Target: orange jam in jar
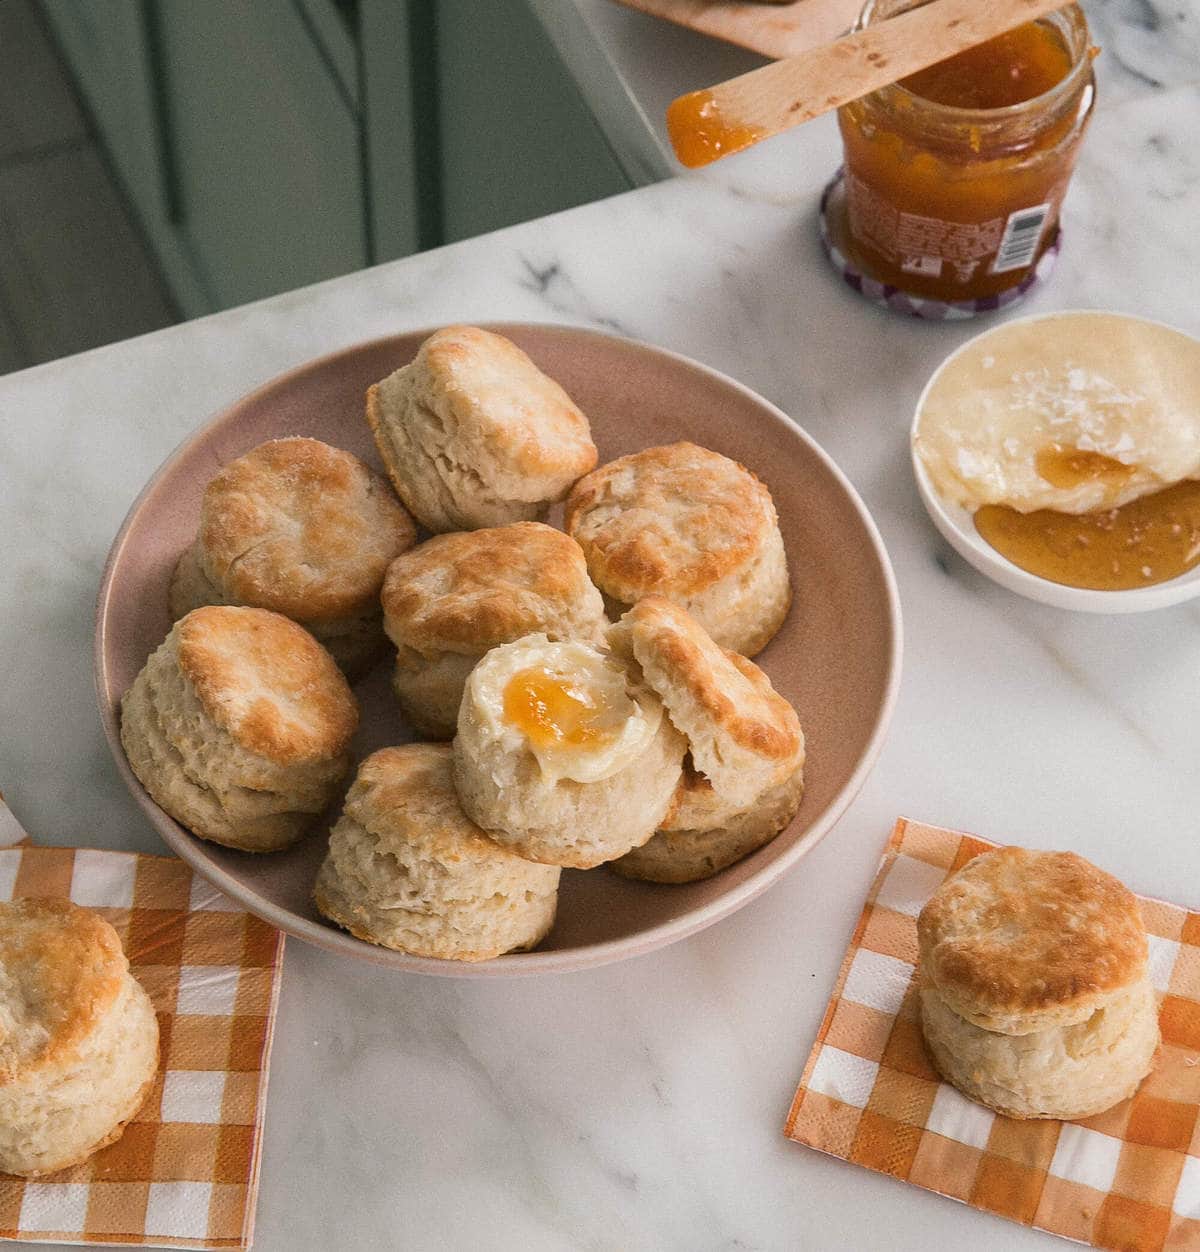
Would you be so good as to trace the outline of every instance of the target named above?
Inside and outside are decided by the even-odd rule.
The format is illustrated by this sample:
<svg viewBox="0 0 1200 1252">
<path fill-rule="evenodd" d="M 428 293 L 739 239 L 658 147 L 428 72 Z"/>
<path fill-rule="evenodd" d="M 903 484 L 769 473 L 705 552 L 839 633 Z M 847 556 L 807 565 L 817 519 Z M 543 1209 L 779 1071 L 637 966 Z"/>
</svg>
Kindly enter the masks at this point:
<svg viewBox="0 0 1200 1252">
<path fill-rule="evenodd" d="M 1041 18 L 844 106 L 838 112 L 845 153 L 844 174 L 825 207 L 831 245 L 866 279 L 917 298 L 954 304 L 973 302 L 978 310 L 1030 279 L 1039 259 L 1056 238 L 1060 210 L 1096 96 L 1086 20 L 1075 4 Z M 858 22 L 861 28 L 914 6 L 912 0 L 869 0 Z"/>
</svg>

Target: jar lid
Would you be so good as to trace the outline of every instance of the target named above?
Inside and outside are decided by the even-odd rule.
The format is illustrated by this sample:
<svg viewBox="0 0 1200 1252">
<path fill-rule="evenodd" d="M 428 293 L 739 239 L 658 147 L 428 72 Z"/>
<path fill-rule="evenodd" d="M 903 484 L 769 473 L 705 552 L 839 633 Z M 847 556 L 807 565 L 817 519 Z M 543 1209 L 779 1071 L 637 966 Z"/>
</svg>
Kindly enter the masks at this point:
<svg viewBox="0 0 1200 1252">
<path fill-rule="evenodd" d="M 903 315 L 934 321 L 965 320 L 1007 308 L 1019 301 L 1036 285 L 1049 276 L 1053 269 L 1061 247 L 1061 226 L 1056 224 L 1053 235 L 1037 263 L 1018 284 L 1001 293 L 966 301 L 945 301 L 917 296 L 867 276 L 845 256 L 832 239 L 828 221 L 828 208 L 832 196 L 844 180 L 844 169 L 839 169 L 822 193 L 819 214 L 820 237 L 824 251 L 846 284 L 872 303 Z"/>
</svg>

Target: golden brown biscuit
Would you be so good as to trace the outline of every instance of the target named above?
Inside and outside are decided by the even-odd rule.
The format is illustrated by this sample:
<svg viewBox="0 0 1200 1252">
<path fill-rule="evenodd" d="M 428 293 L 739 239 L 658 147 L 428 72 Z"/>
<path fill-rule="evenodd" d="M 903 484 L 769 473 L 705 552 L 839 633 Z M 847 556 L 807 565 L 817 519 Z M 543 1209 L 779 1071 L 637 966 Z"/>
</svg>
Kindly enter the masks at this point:
<svg viewBox="0 0 1200 1252">
<path fill-rule="evenodd" d="M 924 975 L 958 1016 L 986 1029 L 1011 1034 L 1084 1021 L 1111 996 L 1143 978 L 1149 949 L 1137 899 L 1121 882 L 1076 854 L 1007 847 L 978 856 L 945 881 L 921 911 L 917 926 Z"/>
<path fill-rule="evenodd" d="M 320 911 L 362 940 L 421 956 L 468 961 L 487 960 L 510 951 L 531 949 L 550 931 L 555 913 L 560 869 L 527 861 L 487 837 L 463 812 L 453 785 L 449 744 L 411 744 L 378 751 L 364 761 L 348 794 L 343 813 L 331 832 L 329 852 L 316 881 L 315 898 Z"/>
<path fill-rule="evenodd" d="M 204 494 L 198 537 L 178 563 L 170 593 L 172 617 L 178 618 L 204 604 L 246 604 L 280 613 L 307 627 L 348 670 L 362 670 L 382 652 L 383 638 L 378 598 L 389 561 L 416 543 L 415 527 L 383 478 L 350 453 L 307 437 L 269 441 L 231 462 L 209 484 Z"/>
<path fill-rule="evenodd" d="M 708 877 L 763 846 L 793 820 L 804 792 L 805 741 L 796 712 L 773 688 L 767 675 L 751 661 L 719 646 L 688 612 L 660 596 L 652 595 L 640 600 L 608 633 L 614 651 L 630 660 L 663 702 L 672 721 L 688 740 L 689 754 L 674 806 L 652 839 L 612 864 L 624 876 L 662 882 L 687 882 Z"/>
<path fill-rule="evenodd" d="M 1153 1065 L 1159 1042 L 1156 998 L 1150 982 L 1145 978 L 1111 997 L 1102 1008 L 1079 1022 L 1016 1035 L 986 1030 L 955 1014 L 930 984 L 920 988 L 922 1028 L 927 1047 L 939 1073 L 967 1096 L 1006 1116 L 1016 1118 L 1080 1119 L 1101 1113 L 1133 1095 Z"/>
<path fill-rule="evenodd" d="M 478 659 L 493 647 L 539 631 L 554 640 L 577 638 L 598 643 L 606 623 L 601 596 L 589 579 L 582 551 L 570 537 L 539 522 L 520 522 L 508 526 L 436 536 L 393 561 L 382 592 L 385 631 L 399 649 L 393 685 L 409 720 L 420 733 L 437 738 L 453 737 L 465 680 Z"/>
<path fill-rule="evenodd" d="M 33 1178 L 77 1164 L 119 1137 L 153 1085 L 158 1059 L 158 1023 L 147 996 L 131 975 L 118 936 L 110 924 L 95 913 L 59 899 L 22 899 L 0 904 L 0 1171 Z"/>
<path fill-rule="evenodd" d="M 451 326 L 435 332 L 423 343 L 414 361 L 368 389 L 365 414 L 398 495 L 423 525 L 435 532 L 475 529 L 542 517 L 552 502 L 562 499 L 576 480 L 595 465 L 597 456 L 586 417 L 559 385 L 542 373 L 523 351 L 504 337 L 471 326 Z"/>
<path fill-rule="evenodd" d="M 789 703 L 774 690 L 766 673 L 745 657 L 720 647 L 693 616 L 661 595 L 649 595 L 638 602 L 608 633 L 611 647 L 635 660 L 648 684 L 664 702 L 672 722 L 686 736 L 695 768 L 710 782 L 719 799 L 740 810 L 803 766 L 806 745 L 798 716 Z"/>
<path fill-rule="evenodd" d="M 349 767 L 348 746 L 358 722 L 358 708 L 344 678 L 328 653 L 291 619 L 261 609 L 207 605 L 179 620 L 122 700 L 121 740 L 135 774 L 162 809 L 202 838 L 250 851 L 270 851 L 293 843 L 332 800 Z"/>
<path fill-rule="evenodd" d="M 648 840 L 669 811 L 680 774 L 686 744 L 664 713 L 658 697 L 618 658 L 580 641 L 551 642 L 540 633 L 491 649 L 472 671 L 464 691 L 454 746 L 455 784 L 466 813 L 495 839 L 530 860 L 585 869 L 613 859 Z"/>
<path fill-rule="evenodd" d="M 1148 946 L 1137 900 L 1121 883 L 1074 853 L 1039 852 L 1009 846 L 977 856 L 943 882 L 918 917 L 921 1022 L 929 1052 L 939 1072 L 970 1097 L 1010 1117 L 1079 1118 L 1099 1113 L 1131 1095 L 1152 1067 L 1159 1040 L 1156 998 L 1148 977 Z"/>
<path fill-rule="evenodd" d="M 791 599 L 790 580 L 775 508 L 769 490 L 754 474 L 730 459 L 686 441 L 641 451 L 604 465 L 577 483 L 566 504 L 565 527 L 583 548 L 594 583 L 616 604 L 617 613 L 648 595 L 659 594 L 687 609 L 721 645 L 749 657 L 764 648 L 785 619 Z"/>
<path fill-rule="evenodd" d="M 799 808 L 805 790 L 802 764 L 780 783 L 761 794 L 748 808 L 739 808 L 719 799 L 708 781 L 685 762 L 684 779 L 677 794 L 675 807 L 658 831 L 649 841 L 610 864 L 612 869 L 623 876 L 640 880 L 667 883 L 686 883 L 708 878 L 765 846 L 791 822 Z"/>
</svg>

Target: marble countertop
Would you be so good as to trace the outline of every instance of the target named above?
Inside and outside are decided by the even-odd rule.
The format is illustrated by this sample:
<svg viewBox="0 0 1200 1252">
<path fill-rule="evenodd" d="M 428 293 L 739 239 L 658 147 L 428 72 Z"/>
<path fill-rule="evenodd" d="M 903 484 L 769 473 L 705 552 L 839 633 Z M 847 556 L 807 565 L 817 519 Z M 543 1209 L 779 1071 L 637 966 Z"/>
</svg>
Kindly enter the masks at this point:
<svg viewBox="0 0 1200 1252">
<path fill-rule="evenodd" d="M 755 387 L 805 427 L 848 473 L 877 520 L 897 571 L 906 621 L 905 680 L 880 764 L 838 827 L 778 885 L 733 917 L 685 942 L 629 963 L 572 975 L 495 983 L 402 976 L 289 942 L 271 1079 L 258 1234 L 260 1252 L 325 1252 L 329 1249 L 927 1249 L 933 1240 L 981 1249 L 1052 1247 L 1051 1239 L 786 1142 L 780 1127 L 885 838 L 898 813 L 1034 846 L 1077 848 L 1138 889 L 1200 907 L 1200 783 L 1196 730 L 1200 691 L 1200 604 L 1126 618 L 1080 617 L 1016 599 L 973 572 L 940 540 L 921 509 L 907 463 L 907 429 L 916 395 L 937 362 L 978 327 L 906 322 L 863 303 L 831 273 L 816 243 L 815 200 L 839 156 L 835 127 L 828 118 L 704 172 L 0 379 L 0 545 L 6 584 L 0 607 L 0 786 L 26 827 L 42 842 L 161 851 L 157 837 L 122 788 L 101 737 L 90 675 L 92 603 L 107 547 L 143 481 L 188 431 L 252 387 L 309 358 L 370 337 L 451 320 L 526 319 L 591 325 L 686 353 Z M 1191 10 L 1131 0 L 1104 8 L 1118 21 L 1101 62 L 1101 101 L 1066 210 L 1064 251 L 1055 277 L 1023 310 L 1109 306 L 1200 331 L 1195 275 L 1200 271 L 1200 25 Z"/>
</svg>

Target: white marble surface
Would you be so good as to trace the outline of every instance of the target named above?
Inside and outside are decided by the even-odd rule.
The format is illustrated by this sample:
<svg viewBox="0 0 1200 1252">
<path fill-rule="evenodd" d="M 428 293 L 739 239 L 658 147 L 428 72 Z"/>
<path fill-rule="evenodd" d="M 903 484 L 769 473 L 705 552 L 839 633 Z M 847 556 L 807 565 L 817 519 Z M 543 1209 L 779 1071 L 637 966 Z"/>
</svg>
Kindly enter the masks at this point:
<svg viewBox="0 0 1200 1252">
<path fill-rule="evenodd" d="M 92 603 L 106 548 L 142 482 L 189 430 L 251 387 L 308 358 L 371 336 L 456 319 L 523 318 L 595 325 L 679 350 L 736 376 L 783 407 L 832 453 L 867 500 L 895 562 L 906 616 L 906 673 L 898 710 L 878 768 L 838 828 L 780 884 L 734 917 L 688 941 L 631 963 L 570 976 L 492 984 L 399 976 L 289 943 L 271 1082 L 257 1245 L 263 1252 L 325 1252 L 329 1249 L 926 1249 L 934 1242 L 984 1249 L 1051 1247 L 1051 1239 L 785 1142 L 779 1130 L 885 836 L 898 813 L 1017 842 L 1080 849 L 1141 890 L 1200 906 L 1200 604 L 1127 619 L 1074 616 L 1018 600 L 977 576 L 940 542 L 919 506 L 907 464 L 906 434 L 914 399 L 930 371 L 972 328 L 905 322 L 862 303 L 829 272 L 815 241 L 814 201 L 839 152 L 828 119 L 696 175 L 0 380 L 0 665 L 0 787 L 33 835 L 44 842 L 161 850 L 156 837 L 119 784 L 101 738 L 90 677 Z M 1026 309 L 1107 305 L 1200 331 L 1199 53 L 1193 11 L 1148 30 L 1152 5 L 1130 2 L 1106 56 L 1100 108 L 1067 209 L 1065 250 L 1054 281 Z"/>
</svg>

